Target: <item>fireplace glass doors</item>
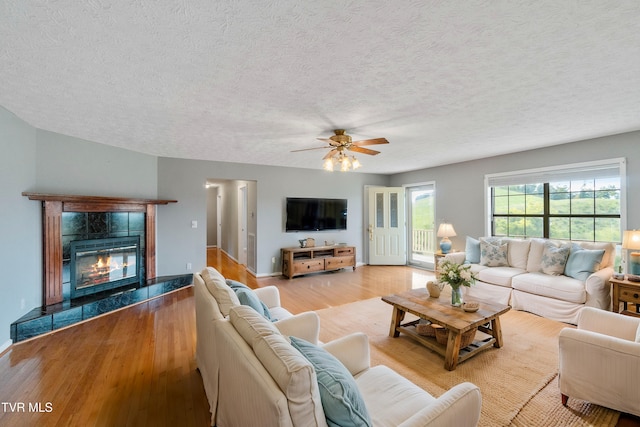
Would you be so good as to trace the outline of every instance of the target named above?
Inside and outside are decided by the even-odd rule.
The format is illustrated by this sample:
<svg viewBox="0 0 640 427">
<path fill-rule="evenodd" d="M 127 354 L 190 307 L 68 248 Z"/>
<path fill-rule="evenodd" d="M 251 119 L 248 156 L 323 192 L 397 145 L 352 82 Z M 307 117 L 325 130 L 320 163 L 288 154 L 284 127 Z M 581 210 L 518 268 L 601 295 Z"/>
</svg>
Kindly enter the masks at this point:
<svg viewBox="0 0 640 427">
<path fill-rule="evenodd" d="M 70 281 L 71 299 L 131 284 L 138 284 L 140 280 L 139 268 L 140 264 L 140 244 L 138 235 L 129 237 L 110 238 L 90 240 L 72 241 L 70 247 L 71 252 Z"/>
</svg>

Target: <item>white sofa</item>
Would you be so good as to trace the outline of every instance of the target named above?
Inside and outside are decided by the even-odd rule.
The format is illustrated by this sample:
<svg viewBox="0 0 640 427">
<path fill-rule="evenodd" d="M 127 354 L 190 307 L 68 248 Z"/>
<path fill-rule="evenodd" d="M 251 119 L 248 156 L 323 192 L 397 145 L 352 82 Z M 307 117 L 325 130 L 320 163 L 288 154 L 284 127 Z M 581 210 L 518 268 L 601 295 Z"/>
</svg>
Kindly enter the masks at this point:
<svg viewBox="0 0 640 427">
<path fill-rule="evenodd" d="M 234 291 L 227 285 L 226 280 L 218 271 L 211 267 L 207 268 L 193 275 L 194 290 L 196 310 L 196 363 L 201 374 L 212 417 L 212 426 L 215 421 L 218 401 L 219 381 L 219 366 L 216 351 L 215 323 L 229 316 L 229 310 L 234 306 L 241 304 Z M 285 334 L 299 336 L 312 343 L 318 343 L 320 323 L 318 315 L 314 312 L 307 312 L 294 315 L 280 305 L 280 298 L 278 289 L 274 286 L 268 286 L 254 290 L 255 295 L 267 306 L 272 316 L 278 320 L 272 323 Z"/>
<path fill-rule="evenodd" d="M 562 402 L 566 405 L 569 397 L 583 400 L 623 412 L 640 416 L 640 389 L 638 382 L 640 375 L 640 318 L 589 308 L 584 308 L 581 313 L 577 329 L 565 328 L 559 334 L 559 370 L 558 383 L 562 397 Z"/>
<path fill-rule="evenodd" d="M 214 322 L 217 356 L 220 364 L 218 406 L 215 420 L 217 427 L 244 426 L 327 426 L 327 418 L 336 420 L 324 412 L 336 410 L 327 401 L 317 382 L 319 377 L 326 379 L 326 375 L 317 374 L 317 366 L 292 344 L 273 324 L 247 306 L 235 306 L 230 309 L 230 317 Z M 349 381 L 355 381 L 357 393 L 365 405 L 372 426 L 476 426 L 479 419 L 482 399 L 478 387 L 470 383 L 460 383 L 436 399 L 386 366 L 370 367 L 368 338 L 364 334 L 356 333 L 320 346 L 337 358 Z M 332 393 L 342 394 L 346 388 L 331 388 Z M 339 378 L 340 374 L 332 374 L 330 378 Z"/>
<path fill-rule="evenodd" d="M 445 259 L 458 263 L 471 263 L 471 271 L 475 273 L 478 279 L 470 288 L 465 288 L 465 299 L 485 299 L 509 305 L 516 310 L 528 311 L 551 319 L 576 325 L 581 309 L 586 306 L 609 310 L 611 304 L 609 279 L 613 273 L 615 258 L 615 245 L 611 243 L 577 242 L 544 239 L 482 238 L 478 240 L 468 237 L 465 251 L 446 254 Z M 558 261 L 565 254 L 567 255 L 563 265 Z M 598 258 L 598 251 L 603 255 Z"/>
</svg>

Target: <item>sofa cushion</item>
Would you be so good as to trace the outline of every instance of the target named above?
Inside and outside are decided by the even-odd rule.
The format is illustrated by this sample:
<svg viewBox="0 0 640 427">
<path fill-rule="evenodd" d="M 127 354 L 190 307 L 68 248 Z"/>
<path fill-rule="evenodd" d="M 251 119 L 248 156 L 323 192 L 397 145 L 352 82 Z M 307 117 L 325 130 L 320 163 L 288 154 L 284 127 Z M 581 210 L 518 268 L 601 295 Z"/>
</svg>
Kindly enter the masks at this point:
<svg viewBox="0 0 640 427">
<path fill-rule="evenodd" d="M 291 345 L 309 360 L 315 369 L 322 404 L 327 422 L 329 426 L 372 426 L 370 417 L 354 378 L 343 364 L 327 351 L 304 340 L 291 336 Z"/>
<path fill-rule="evenodd" d="M 467 236 L 466 238 L 465 253 L 465 263 L 480 263 L 480 241 L 471 237 Z"/>
<path fill-rule="evenodd" d="M 586 292 L 584 282 L 564 275 L 558 276 L 548 275 L 541 272 L 527 273 L 513 277 L 512 282 L 512 288 L 521 291 L 541 296 L 570 302 L 583 305 L 586 301 Z"/>
<path fill-rule="evenodd" d="M 280 335 L 278 328 L 271 322 L 266 319 L 249 306 L 241 305 L 231 307 L 229 316 L 231 323 L 239 334 L 244 340 L 248 344 L 253 347 L 255 342 L 258 337 L 271 335 L 275 334 Z"/>
<path fill-rule="evenodd" d="M 234 291 L 227 285 L 224 277 L 215 269 L 211 267 L 207 267 L 201 271 L 201 275 L 208 290 L 215 299 L 223 316 L 228 316 L 230 308 L 240 304 L 239 300 Z"/>
<path fill-rule="evenodd" d="M 604 255 L 605 250 L 595 250 L 583 249 L 579 244 L 573 244 L 571 248 L 570 253 L 565 266 L 564 274 L 584 282 L 596 269 L 599 265 Z"/>
<path fill-rule="evenodd" d="M 378 426 L 399 426 L 412 415 L 419 412 L 436 401 L 434 397 L 387 366 L 377 365 L 358 374 L 355 379 L 359 389 L 368 408 L 373 425 Z"/>
<path fill-rule="evenodd" d="M 255 309 L 260 314 L 269 320 L 273 320 L 270 312 L 267 306 L 263 303 L 252 289 L 240 282 L 233 280 L 227 279 L 226 282 L 229 287 L 235 292 L 241 305 L 247 305 Z"/>
<path fill-rule="evenodd" d="M 635 341 L 636 342 L 640 343 L 640 325 L 639 323 L 636 334 Z"/>
<path fill-rule="evenodd" d="M 565 267 L 569 254 L 571 246 L 570 243 L 558 245 L 550 241 L 545 242 L 541 262 L 541 271 L 546 274 L 553 275 L 561 275 L 564 273 Z"/>
<path fill-rule="evenodd" d="M 531 243 L 530 240 L 516 239 L 510 239 L 507 241 L 508 247 L 508 265 L 519 269 L 526 270 L 530 246 Z"/>
<path fill-rule="evenodd" d="M 513 267 L 493 267 L 483 269 L 478 272 L 477 275 L 478 280 L 487 283 L 507 287 L 511 287 L 512 278 L 526 272 L 526 270 Z"/>
<path fill-rule="evenodd" d="M 494 244 L 489 240 L 482 238 L 480 241 L 480 264 L 485 266 L 492 267 L 508 266 L 508 258 L 507 260 L 508 247 L 508 243 L 500 243 Z"/>
</svg>

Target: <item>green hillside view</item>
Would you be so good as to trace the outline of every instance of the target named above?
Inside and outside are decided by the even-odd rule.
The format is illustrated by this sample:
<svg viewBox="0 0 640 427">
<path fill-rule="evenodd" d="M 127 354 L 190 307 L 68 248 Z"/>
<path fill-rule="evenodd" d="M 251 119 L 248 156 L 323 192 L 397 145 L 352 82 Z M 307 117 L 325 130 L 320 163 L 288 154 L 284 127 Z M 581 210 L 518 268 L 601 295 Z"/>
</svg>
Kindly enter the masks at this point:
<svg viewBox="0 0 640 427">
<path fill-rule="evenodd" d="M 549 238 L 561 239 L 584 240 L 616 242 L 621 242 L 620 218 L 598 218 L 597 215 L 620 215 L 620 189 L 609 183 L 607 187 L 584 186 L 577 189 L 572 181 L 571 185 L 565 183 L 550 186 L 549 200 L 550 229 Z M 494 234 L 501 235 L 535 237 L 543 237 L 544 196 L 542 185 L 512 186 L 498 187 L 494 188 Z M 589 215 L 592 217 L 554 217 L 554 215 Z M 516 215 L 540 215 L 540 217 L 532 217 L 516 216 Z M 512 215 L 504 218 L 496 217 L 500 215 Z"/>
<path fill-rule="evenodd" d="M 414 229 L 425 230 L 429 230 L 433 229 L 435 223 L 434 220 L 434 197 L 431 196 L 427 197 L 417 198 L 413 204 L 412 209 L 412 224 Z"/>
</svg>

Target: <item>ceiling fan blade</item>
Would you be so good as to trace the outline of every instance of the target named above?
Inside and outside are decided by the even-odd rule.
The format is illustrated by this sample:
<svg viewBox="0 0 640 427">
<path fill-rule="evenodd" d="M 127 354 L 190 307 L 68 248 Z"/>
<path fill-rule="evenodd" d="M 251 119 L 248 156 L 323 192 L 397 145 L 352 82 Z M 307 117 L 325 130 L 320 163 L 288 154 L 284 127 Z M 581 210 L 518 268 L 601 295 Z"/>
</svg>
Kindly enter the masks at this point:
<svg viewBox="0 0 640 427">
<path fill-rule="evenodd" d="M 340 143 L 329 138 L 317 138 L 318 140 L 326 142 L 332 146 L 336 146 L 340 145 Z"/>
<path fill-rule="evenodd" d="M 390 142 L 385 138 L 375 138 L 377 139 L 362 140 L 353 142 L 352 145 L 361 146 L 371 145 L 382 144 L 387 144 Z"/>
<path fill-rule="evenodd" d="M 313 150 L 322 149 L 326 149 L 331 147 L 323 146 L 322 147 L 318 147 L 303 149 L 293 150 L 289 152 L 297 152 Z"/>
<path fill-rule="evenodd" d="M 364 154 L 372 155 L 376 155 L 380 153 L 379 151 L 369 149 L 360 147 L 358 146 L 353 145 L 348 148 L 351 152 L 352 151 Z"/>
<path fill-rule="evenodd" d="M 334 154 L 338 153 L 338 150 L 334 149 L 333 149 L 323 157 L 323 160 L 325 160 L 332 157 Z"/>
</svg>

